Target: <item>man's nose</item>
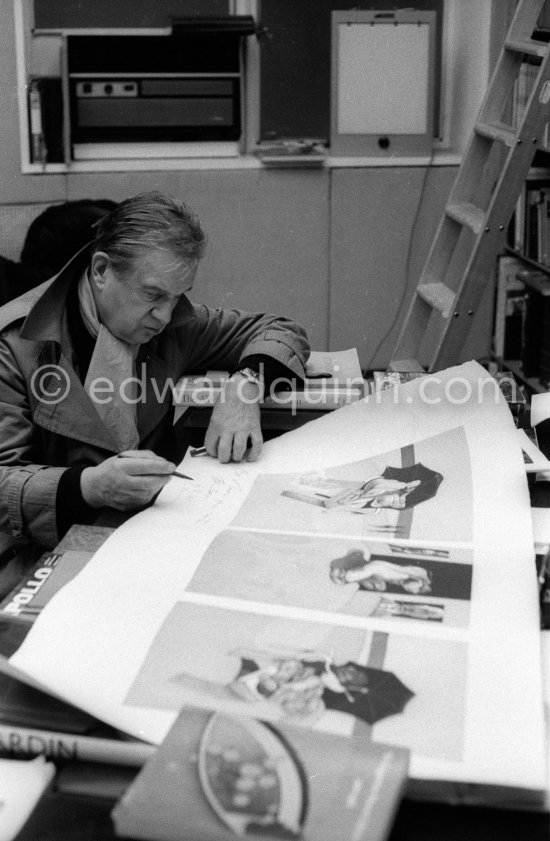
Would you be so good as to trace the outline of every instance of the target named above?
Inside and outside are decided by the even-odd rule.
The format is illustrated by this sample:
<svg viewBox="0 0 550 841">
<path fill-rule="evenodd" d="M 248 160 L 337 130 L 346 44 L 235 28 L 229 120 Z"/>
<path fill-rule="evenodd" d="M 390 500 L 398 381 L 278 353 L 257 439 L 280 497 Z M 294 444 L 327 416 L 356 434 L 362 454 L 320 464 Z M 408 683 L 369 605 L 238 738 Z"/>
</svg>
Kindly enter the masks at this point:
<svg viewBox="0 0 550 841">
<path fill-rule="evenodd" d="M 169 301 L 166 301 L 161 304 L 157 304 L 154 308 L 152 313 L 155 319 L 161 323 L 166 326 L 170 321 L 175 304 Z"/>
</svg>

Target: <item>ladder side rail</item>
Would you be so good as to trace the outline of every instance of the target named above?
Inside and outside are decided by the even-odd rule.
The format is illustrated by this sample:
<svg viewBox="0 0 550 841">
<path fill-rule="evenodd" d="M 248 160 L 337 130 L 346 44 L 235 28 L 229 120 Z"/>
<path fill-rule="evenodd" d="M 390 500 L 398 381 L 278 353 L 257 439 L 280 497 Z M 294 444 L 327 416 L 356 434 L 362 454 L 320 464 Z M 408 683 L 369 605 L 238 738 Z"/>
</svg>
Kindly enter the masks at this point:
<svg viewBox="0 0 550 841">
<path fill-rule="evenodd" d="M 415 359 L 429 327 L 438 325 L 436 340 L 428 343 L 437 347 L 430 363 L 430 371 L 445 355 L 449 356 L 451 343 L 458 345 L 460 330 L 464 331 L 464 314 L 468 316 L 467 334 L 473 321 L 472 316 L 484 292 L 491 262 L 501 246 L 502 239 L 533 157 L 536 143 L 549 117 L 538 103 L 549 77 L 548 46 L 530 39 L 546 0 L 520 0 L 485 95 L 448 200 L 447 208 L 440 222 L 400 331 L 392 360 Z M 502 116 L 511 99 L 514 84 L 523 60 L 522 46 L 540 59 L 539 73 L 520 125 L 516 127 L 505 126 Z M 453 311 L 443 315 L 421 297 L 417 288 L 427 283 L 445 283 L 448 292 L 456 288 Z M 476 186 L 481 194 L 482 202 L 474 197 Z M 464 230 L 471 224 L 475 241 L 471 243 L 472 232 Z M 498 166 L 501 159 L 505 159 L 499 176 Z M 505 47 L 511 40 L 515 43 L 509 48 Z M 465 241 L 470 243 L 469 249 L 464 247 Z M 481 226 L 485 219 L 489 224 Z"/>
<path fill-rule="evenodd" d="M 486 287 L 495 255 L 502 249 L 502 242 L 533 156 L 534 139 L 540 137 L 546 123 L 550 118 L 550 103 L 540 109 L 534 101 L 520 134 L 520 139 L 525 135 L 521 157 L 520 166 L 517 159 L 517 149 L 515 160 L 507 165 L 510 172 L 504 171 L 496 187 L 488 209 L 487 218 L 490 223 L 480 235 L 478 244 L 474 247 L 464 273 L 462 283 L 457 290 L 456 313 L 448 322 L 446 330 L 441 335 L 434 355 L 430 363 L 430 371 L 450 363 L 450 347 L 454 334 L 458 335 L 465 319 L 468 319 L 467 333 L 471 328 L 473 319 Z M 550 73 L 550 61 L 541 78 L 537 90 L 542 91 Z M 444 347 L 446 342 L 449 346 L 446 352 Z M 512 156 L 515 150 L 511 150 Z"/>
<path fill-rule="evenodd" d="M 439 224 L 417 284 L 428 282 L 443 281 L 461 229 L 444 215 Z M 409 322 L 413 321 L 414 333 L 418 334 L 421 329 L 423 319 L 427 325 L 429 315 L 424 305 L 419 305 L 414 292 L 396 343 L 395 352 L 397 358 L 408 358 L 415 355 L 420 340 L 415 344 L 414 336 L 407 337 Z M 450 191 L 447 204 L 457 203 L 464 194 L 464 173 L 470 164 L 470 159 L 476 158 L 479 169 L 483 162 L 483 156 L 478 153 L 479 144 L 483 141 L 472 132 L 454 183 Z M 513 56 L 506 57 L 502 51 L 480 110 L 486 114 L 493 111 L 491 103 L 497 78 L 503 73 L 502 66 L 506 67 L 515 61 Z M 507 97 L 502 97 L 499 113 L 504 109 Z M 509 72 L 514 74 L 518 70 L 514 65 Z"/>
<path fill-rule="evenodd" d="M 484 253 L 496 245 L 488 235 L 493 231 L 499 238 L 504 236 L 526 176 L 546 124 L 550 119 L 550 52 L 541 66 L 538 78 L 527 105 L 524 122 L 520 128 L 515 146 L 509 150 L 507 157 L 488 204 L 486 214 L 486 225 L 474 246 L 467 265 L 462 286 L 466 285 L 468 276 L 477 270 L 476 261 L 484 260 Z M 462 287 L 457 287 L 457 295 L 461 297 Z"/>
<path fill-rule="evenodd" d="M 522 54 L 508 50 L 503 46 L 500 52 L 478 111 L 476 123 L 499 124 L 512 92 L 513 84 L 517 76 L 522 60 Z M 518 40 L 530 40 L 541 12 L 546 0 L 520 0 L 517 6 L 505 40 L 512 36 Z M 458 201 L 461 194 L 462 179 L 470 157 L 475 153 L 476 135 L 474 126 L 463 154 L 461 164 L 449 196 L 449 204 Z"/>
<path fill-rule="evenodd" d="M 508 32 L 505 40 L 528 40 L 536 27 L 546 0 L 520 0 L 517 6 L 509 26 Z"/>
<path fill-rule="evenodd" d="M 498 58 L 485 95 L 480 107 L 476 123 L 487 124 L 501 123 L 502 115 L 512 91 L 513 84 L 522 63 L 522 54 L 508 50 L 503 46 Z M 530 40 L 546 0 L 521 0 L 518 4 L 505 41 L 512 36 L 519 40 Z M 520 139 L 524 141 L 524 133 L 536 130 L 528 124 L 526 117 L 535 98 L 539 96 L 541 88 L 548 77 L 547 69 L 549 46 L 540 41 L 546 55 L 541 59 L 537 76 L 537 82 L 532 89 L 521 126 L 515 126 L 516 142 Z M 475 125 L 466 148 L 461 165 L 451 192 L 449 202 L 461 201 L 464 179 L 468 177 L 469 158 L 475 156 L 476 136 Z"/>
<path fill-rule="evenodd" d="M 464 194 L 465 181 L 470 177 L 469 171 L 470 159 L 475 158 L 480 137 L 476 132 L 476 124 L 489 125 L 501 124 L 503 111 L 509 103 L 512 92 L 514 82 L 517 78 L 522 61 L 522 53 L 513 53 L 503 49 L 499 57 L 488 88 L 481 105 L 473 128 L 464 152 L 458 173 L 449 196 L 449 203 L 459 202 Z M 521 126 L 510 126 L 517 140 L 518 133 Z"/>
<path fill-rule="evenodd" d="M 416 285 L 424 283 L 435 282 L 445 276 L 460 232 L 460 226 L 443 215 L 439 223 L 437 232 L 432 242 L 429 253 Z M 419 299 L 415 288 L 399 332 L 392 358 L 397 359 L 407 359 L 411 357 L 415 357 L 422 334 L 426 328 L 430 315 L 430 308 L 427 303 Z"/>
</svg>

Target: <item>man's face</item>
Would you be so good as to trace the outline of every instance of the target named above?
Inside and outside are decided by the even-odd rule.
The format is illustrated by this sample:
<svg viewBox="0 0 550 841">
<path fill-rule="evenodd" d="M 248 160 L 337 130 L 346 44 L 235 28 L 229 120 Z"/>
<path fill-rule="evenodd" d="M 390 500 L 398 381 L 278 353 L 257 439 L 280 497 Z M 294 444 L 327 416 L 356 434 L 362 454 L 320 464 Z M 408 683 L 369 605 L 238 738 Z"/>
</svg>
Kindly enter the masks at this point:
<svg viewBox="0 0 550 841">
<path fill-rule="evenodd" d="M 107 255 L 99 252 L 93 255 L 90 269 L 92 286 L 100 321 L 118 338 L 130 344 L 144 344 L 160 333 L 169 323 L 174 309 L 180 297 L 192 288 L 196 267 L 185 262 L 168 251 L 152 250 L 136 260 L 131 271 L 123 276 L 114 270 Z"/>
</svg>

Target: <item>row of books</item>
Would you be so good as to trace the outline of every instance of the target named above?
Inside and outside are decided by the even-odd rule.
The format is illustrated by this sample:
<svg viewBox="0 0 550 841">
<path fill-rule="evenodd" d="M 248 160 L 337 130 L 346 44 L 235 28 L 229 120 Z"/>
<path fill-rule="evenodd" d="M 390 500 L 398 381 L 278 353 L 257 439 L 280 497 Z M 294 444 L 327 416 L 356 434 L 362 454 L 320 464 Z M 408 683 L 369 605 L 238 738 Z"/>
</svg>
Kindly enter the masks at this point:
<svg viewBox="0 0 550 841">
<path fill-rule="evenodd" d="M 517 202 L 509 233 L 509 245 L 527 257 L 544 265 L 550 265 L 550 185 L 541 180 L 532 180 L 526 182 Z M 520 123 L 535 85 L 539 68 L 537 60 L 526 56 L 522 64 L 513 87 L 511 106 L 511 124 L 517 127 Z M 550 126 L 548 122 L 538 143 L 538 148 L 543 151 L 550 150 Z"/>
<path fill-rule="evenodd" d="M 512 99 L 512 125 L 516 126 L 520 124 L 529 99 L 535 85 L 539 67 L 535 60 L 531 60 L 527 56 L 521 66 L 513 88 Z M 540 147 L 545 148 L 550 146 L 549 124 L 546 124 L 540 143 Z"/>
<path fill-rule="evenodd" d="M 550 267 L 550 182 L 537 180 L 526 182 L 517 202 L 508 238 L 509 246 L 531 260 Z"/>
<path fill-rule="evenodd" d="M 46 552 L 0 603 L 0 755 L 21 758 L 38 755 L 57 762 L 97 762 L 134 767 L 140 767 L 154 751 L 151 745 L 123 737 L 117 730 L 102 723 L 89 714 L 34 687 L 20 681 L 4 658 L 10 653 L 11 643 L 6 647 L 7 628 L 12 630 L 11 637 L 20 644 L 48 602 L 71 580 L 80 572 L 93 556 L 93 552 L 82 549 L 60 549 L 55 552 Z M 86 530 L 100 542 L 113 530 L 89 525 Z M 72 527 L 71 534 L 77 533 L 77 527 Z"/>
<path fill-rule="evenodd" d="M 523 377 L 538 380 L 542 389 L 550 386 L 550 276 L 545 272 L 529 267 L 519 258 L 509 255 L 499 257 L 496 288 L 493 339 L 493 354 L 499 360 L 517 363 Z"/>
</svg>

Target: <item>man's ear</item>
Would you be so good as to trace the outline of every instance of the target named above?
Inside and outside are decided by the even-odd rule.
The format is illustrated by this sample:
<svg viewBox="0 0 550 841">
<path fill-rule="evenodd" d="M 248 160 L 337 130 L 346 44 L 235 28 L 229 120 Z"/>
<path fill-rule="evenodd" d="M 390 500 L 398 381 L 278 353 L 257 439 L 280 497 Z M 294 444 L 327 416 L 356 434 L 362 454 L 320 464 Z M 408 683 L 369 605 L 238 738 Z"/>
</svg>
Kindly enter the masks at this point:
<svg viewBox="0 0 550 841">
<path fill-rule="evenodd" d="M 91 282 L 97 289 L 101 290 L 105 283 L 105 272 L 110 263 L 108 255 L 106 253 L 99 251 L 92 255 L 90 267 L 90 278 Z"/>
</svg>

